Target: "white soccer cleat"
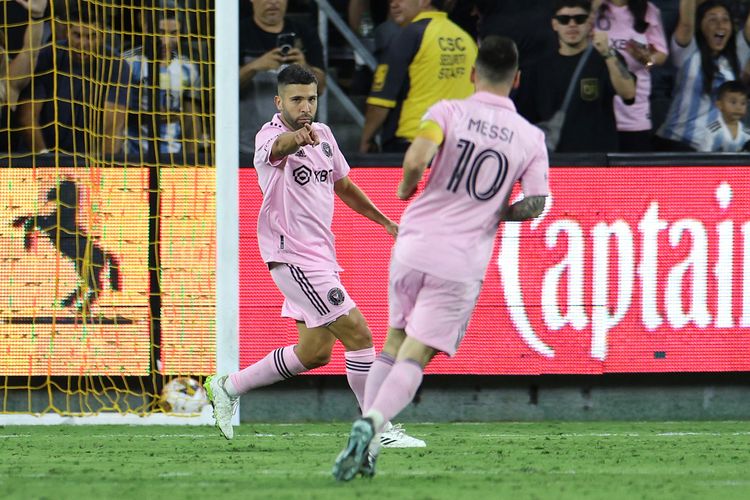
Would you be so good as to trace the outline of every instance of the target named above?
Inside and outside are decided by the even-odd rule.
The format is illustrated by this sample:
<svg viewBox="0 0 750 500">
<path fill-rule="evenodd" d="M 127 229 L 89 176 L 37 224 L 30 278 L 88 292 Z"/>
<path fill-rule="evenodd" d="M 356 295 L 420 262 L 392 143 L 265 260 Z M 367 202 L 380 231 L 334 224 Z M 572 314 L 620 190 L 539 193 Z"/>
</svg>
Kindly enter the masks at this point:
<svg viewBox="0 0 750 500">
<path fill-rule="evenodd" d="M 380 443 L 382 447 L 389 448 L 417 448 L 426 447 L 425 441 L 413 437 L 406 434 L 401 424 L 397 424 L 395 425 L 390 422 L 387 422 L 380 437 Z"/>
<path fill-rule="evenodd" d="M 227 377 L 226 375 L 223 376 L 210 376 L 205 380 L 204 387 L 209 401 L 212 405 L 216 426 L 227 440 L 233 439 L 233 433 L 232 418 L 238 406 L 239 398 L 230 396 L 224 387 Z"/>
</svg>

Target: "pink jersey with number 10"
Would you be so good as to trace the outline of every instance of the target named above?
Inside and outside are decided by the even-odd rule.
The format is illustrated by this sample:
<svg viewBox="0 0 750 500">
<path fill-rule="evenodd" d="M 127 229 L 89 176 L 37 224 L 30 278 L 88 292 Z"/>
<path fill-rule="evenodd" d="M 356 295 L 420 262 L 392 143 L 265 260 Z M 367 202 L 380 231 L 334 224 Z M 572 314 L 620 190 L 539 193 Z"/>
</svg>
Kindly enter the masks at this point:
<svg viewBox="0 0 750 500">
<path fill-rule="evenodd" d="M 433 162 L 425 189 L 407 208 L 402 218 L 393 256 L 399 261 L 415 269 L 447 280 L 464 282 L 482 280 L 491 256 L 502 209 L 507 206 L 513 185 L 520 179 L 524 196 L 542 196 L 548 194 L 548 158 L 543 132 L 518 115 L 510 99 L 485 92 L 479 92 L 464 100 L 440 101 L 428 111 L 423 119 L 435 122 L 443 130 L 444 140 Z"/>
</svg>

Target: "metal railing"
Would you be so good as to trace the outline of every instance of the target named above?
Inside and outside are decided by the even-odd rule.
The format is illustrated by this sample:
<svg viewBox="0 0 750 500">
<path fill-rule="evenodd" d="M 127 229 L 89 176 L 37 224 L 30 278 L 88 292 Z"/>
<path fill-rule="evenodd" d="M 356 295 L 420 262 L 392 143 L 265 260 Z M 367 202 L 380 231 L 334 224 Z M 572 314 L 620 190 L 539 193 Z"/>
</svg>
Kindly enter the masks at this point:
<svg viewBox="0 0 750 500">
<path fill-rule="evenodd" d="M 318 6 L 318 32 L 323 48 L 324 63 L 328 69 L 328 22 L 330 21 L 346 40 L 353 50 L 370 70 L 374 71 L 378 63 L 374 56 L 331 5 L 328 0 L 315 0 Z M 327 85 L 330 92 L 341 104 L 344 109 L 360 127 L 364 127 L 364 115 L 351 99 L 347 95 L 336 82 L 331 73 L 327 71 Z M 318 119 L 323 122 L 328 122 L 328 93 L 323 93 L 318 111 Z"/>
</svg>

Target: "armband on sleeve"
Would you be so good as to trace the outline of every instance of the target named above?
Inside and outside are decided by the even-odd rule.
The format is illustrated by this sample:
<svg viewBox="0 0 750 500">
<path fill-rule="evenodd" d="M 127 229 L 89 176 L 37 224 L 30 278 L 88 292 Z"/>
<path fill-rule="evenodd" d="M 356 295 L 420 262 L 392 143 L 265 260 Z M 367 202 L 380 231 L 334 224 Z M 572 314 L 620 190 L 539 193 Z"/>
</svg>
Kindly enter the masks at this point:
<svg viewBox="0 0 750 500">
<path fill-rule="evenodd" d="M 444 140 L 444 134 L 442 130 L 439 125 L 434 121 L 430 120 L 422 121 L 417 132 L 416 137 L 421 137 L 429 140 L 433 142 L 438 145 L 442 144 Z"/>
</svg>

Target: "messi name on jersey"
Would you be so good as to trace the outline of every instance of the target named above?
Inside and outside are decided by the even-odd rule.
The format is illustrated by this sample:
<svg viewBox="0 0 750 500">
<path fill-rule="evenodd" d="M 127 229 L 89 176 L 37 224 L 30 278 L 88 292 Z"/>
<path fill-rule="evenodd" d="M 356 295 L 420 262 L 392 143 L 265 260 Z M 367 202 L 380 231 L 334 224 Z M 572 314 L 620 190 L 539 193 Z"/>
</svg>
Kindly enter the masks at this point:
<svg viewBox="0 0 750 500">
<path fill-rule="evenodd" d="M 503 142 L 511 143 L 513 139 L 514 131 L 506 127 L 501 127 L 497 125 L 489 123 L 480 119 L 476 120 L 469 118 L 468 125 L 468 129 L 481 134 L 491 139 L 496 139 Z"/>
</svg>

